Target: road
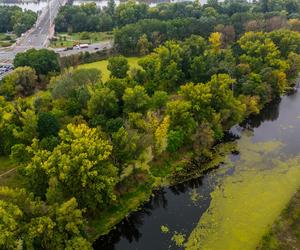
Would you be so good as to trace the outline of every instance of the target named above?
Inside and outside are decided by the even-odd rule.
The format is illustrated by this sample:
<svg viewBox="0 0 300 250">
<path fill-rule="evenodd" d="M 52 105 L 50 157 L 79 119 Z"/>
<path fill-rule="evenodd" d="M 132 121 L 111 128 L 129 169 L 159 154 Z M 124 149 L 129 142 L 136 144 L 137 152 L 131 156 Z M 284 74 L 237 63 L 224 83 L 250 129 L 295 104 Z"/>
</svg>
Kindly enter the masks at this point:
<svg viewBox="0 0 300 250">
<path fill-rule="evenodd" d="M 66 0 L 49 0 L 48 6 L 44 8 L 39 16 L 35 25 L 21 37 L 18 40 L 15 45 L 9 48 L 0 49 L 0 63 L 12 63 L 14 58 L 17 53 L 23 52 L 31 48 L 39 49 L 47 47 L 49 42 L 49 38 L 53 37 L 54 31 L 54 27 L 53 22 L 55 18 L 58 13 L 60 6 L 66 4 Z"/>
<path fill-rule="evenodd" d="M 54 51 L 60 54 L 61 57 L 63 57 L 72 55 L 84 52 L 94 53 L 98 51 L 109 49 L 110 49 L 114 46 L 113 45 L 112 41 L 102 41 L 104 42 L 95 43 L 90 45 L 86 48 L 76 49 L 75 47 L 74 49 L 65 51 L 61 49 L 55 49 Z"/>
</svg>

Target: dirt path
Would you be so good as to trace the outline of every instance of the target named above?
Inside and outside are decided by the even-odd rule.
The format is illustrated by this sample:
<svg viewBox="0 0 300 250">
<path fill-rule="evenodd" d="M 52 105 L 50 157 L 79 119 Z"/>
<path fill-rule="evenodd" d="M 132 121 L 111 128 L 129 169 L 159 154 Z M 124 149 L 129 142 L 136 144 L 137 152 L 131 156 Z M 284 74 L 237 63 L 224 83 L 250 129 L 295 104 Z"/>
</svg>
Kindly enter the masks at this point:
<svg viewBox="0 0 300 250">
<path fill-rule="evenodd" d="M 0 175 L 0 178 L 16 170 L 18 168 L 16 167 L 14 168 L 13 168 L 5 172 Z"/>
</svg>

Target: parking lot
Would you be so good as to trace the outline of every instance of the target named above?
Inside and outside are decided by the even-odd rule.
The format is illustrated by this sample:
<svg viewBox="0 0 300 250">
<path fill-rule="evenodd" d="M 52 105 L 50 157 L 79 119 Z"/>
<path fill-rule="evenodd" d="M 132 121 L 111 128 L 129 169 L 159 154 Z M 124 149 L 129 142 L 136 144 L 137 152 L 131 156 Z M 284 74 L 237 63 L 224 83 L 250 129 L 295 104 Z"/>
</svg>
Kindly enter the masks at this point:
<svg viewBox="0 0 300 250">
<path fill-rule="evenodd" d="M 1 65 L 0 63 L 0 80 L 2 80 L 4 76 L 11 72 L 13 69 L 13 65 L 9 64 L 5 64 Z"/>
</svg>

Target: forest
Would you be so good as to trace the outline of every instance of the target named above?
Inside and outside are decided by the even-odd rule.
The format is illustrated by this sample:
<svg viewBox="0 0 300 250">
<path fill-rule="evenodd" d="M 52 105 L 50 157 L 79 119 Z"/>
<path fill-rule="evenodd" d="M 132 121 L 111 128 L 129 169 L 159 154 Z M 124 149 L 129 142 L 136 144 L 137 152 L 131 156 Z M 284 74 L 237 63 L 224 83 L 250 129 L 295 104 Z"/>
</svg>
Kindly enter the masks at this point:
<svg viewBox="0 0 300 250">
<path fill-rule="evenodd" d="M 109 80 L 102 81 L 101 68 L 87 69 L 75 67 L 61 70 L 59 56 L 53 51 L 32 49 L 17 55 L 14 61 L 15 70 L 3 79 L 0 85 L 0 153 L 3 157 L 9 157 L 18 168 L 17 173 L 22 181 L 16 185 L 0 187 L 0 210 L 1 226 L 0 247 L 4 249 L 92 249 L 92 241 L 100 235 L 108 233 L 114 225 L 149 198 L 153 190 L 172 183 L 187 172 L 204 168 L 215 157 L 217 145 L 221 144 L 228 130 L 252 114 L 257 114 L 264 106 L 293 88 L 300 68 L 300 4 L 293 0 L 249 2 L 232 0 L 220 3 L 211 1 L 201 7 L 198 2 L 189 3 L 161 4 L 154 8 L 131 2 L 115 7 L 113 0 L 105 10 L 96 10 L 93 5 L 63 7 L 56 21 L 56 28 L 61 31 L 81 31 L 110 30 L 115 27 L 114 33 L 115 49 L 119 55 L 108 58 Z M 138 67 L 130 68 L 126 55 L 139 55 Z"/>
</svg>

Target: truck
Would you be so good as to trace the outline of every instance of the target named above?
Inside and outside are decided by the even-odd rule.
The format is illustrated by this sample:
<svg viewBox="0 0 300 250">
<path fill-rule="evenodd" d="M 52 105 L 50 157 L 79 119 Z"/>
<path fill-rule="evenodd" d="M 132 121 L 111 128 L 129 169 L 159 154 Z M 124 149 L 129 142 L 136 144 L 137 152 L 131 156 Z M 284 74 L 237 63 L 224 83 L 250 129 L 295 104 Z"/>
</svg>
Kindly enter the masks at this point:
<svg viewBox="0 0 300 250">
<path fill-rule="evenodd" d="M 82 48 L 88 48 L 89 45 L 87 44 L 80 44 L 79 47 Z"/>
</svg>

